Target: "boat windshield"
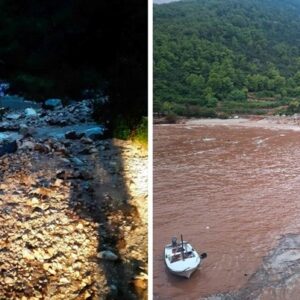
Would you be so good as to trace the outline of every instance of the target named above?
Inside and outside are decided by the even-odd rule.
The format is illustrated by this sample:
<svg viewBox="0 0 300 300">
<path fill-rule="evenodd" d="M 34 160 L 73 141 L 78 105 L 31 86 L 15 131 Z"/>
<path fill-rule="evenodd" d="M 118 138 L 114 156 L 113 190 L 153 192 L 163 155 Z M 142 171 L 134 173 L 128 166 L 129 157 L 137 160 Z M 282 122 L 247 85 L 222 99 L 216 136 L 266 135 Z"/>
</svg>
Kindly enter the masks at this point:
<svg viewBox="0 0 300 300">
<path fill-rule="evenodd" d="M 184 252 L 178 252 L 172 255 L 170 259 L 171 264 L 172 263 L 183 260 L 185 259 L 194 257 L 195 255 L 193 251 L 186 251 Z"/>
</svg>

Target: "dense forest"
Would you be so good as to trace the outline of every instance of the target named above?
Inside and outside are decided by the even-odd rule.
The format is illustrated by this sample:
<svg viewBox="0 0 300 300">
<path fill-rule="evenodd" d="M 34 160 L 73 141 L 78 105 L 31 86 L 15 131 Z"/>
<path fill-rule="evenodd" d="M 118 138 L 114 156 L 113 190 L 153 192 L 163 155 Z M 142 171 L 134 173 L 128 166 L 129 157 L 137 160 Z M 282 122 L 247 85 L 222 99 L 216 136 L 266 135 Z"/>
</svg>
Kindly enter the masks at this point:
<svg viewBox="0 0 300 300">
<path fill-rule="evenodd" d="M 154 5 L 154 112 L 192 116 L 228 116 L 234 113 L 264 113 L 272 109 L 274 113 L 282 112 L 287 113 L 300 112 L 300 0 L 295 0 L 190 0 L 161 5 Z"/>
<path fill-rule="evenodd" d="M 110 108 L 100 109 L 96 112 L 104 111 L 109 115 L 114 123 L 119 115 L 133 126 L 147 113 L 147 5 L 146 1 L 133 0 L 127 1 L 116 0 L 106 1 L 61 0 L 33 1 L 22 0 L 18 1 L 0 0 L 0 79 L 10 81 L 13 91 L 35 100 L 42 100 L 48 97 L 60 97 L 67 101 L 69 99 L 82 99 L 84 90 L 94 90 L 97 95 L 110 95 Z"/>
</svg>

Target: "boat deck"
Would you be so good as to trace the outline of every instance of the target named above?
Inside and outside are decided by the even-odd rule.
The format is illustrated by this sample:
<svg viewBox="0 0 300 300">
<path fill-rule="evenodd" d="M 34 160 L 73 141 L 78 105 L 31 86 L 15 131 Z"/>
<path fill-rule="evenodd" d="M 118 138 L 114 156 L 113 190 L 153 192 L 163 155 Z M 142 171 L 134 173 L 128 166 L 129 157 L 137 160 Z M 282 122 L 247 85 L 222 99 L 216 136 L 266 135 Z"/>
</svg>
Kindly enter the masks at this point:
<svg viewBox="0 0 300 300">
<path fill-rule="evenodd" d="M 170 263 L 172 263 L 176 262 L 190 258 L 195 257 L 194 251 L 190 245 L 186 243 L 185 242 L 183 248 L 182 245 L 178 245 L 175 247 L 174 247 L 170 245 L 166 248 L 168 253 L 168 259 Z"/>
</svg>

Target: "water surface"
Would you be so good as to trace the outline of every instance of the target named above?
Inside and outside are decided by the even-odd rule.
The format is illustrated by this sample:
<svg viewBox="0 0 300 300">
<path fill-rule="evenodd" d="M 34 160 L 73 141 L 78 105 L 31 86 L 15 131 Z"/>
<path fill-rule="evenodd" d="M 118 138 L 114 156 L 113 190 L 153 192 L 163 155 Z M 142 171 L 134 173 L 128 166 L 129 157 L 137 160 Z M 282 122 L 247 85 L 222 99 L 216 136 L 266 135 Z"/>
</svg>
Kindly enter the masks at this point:
<svg viewBox="0 0 300 300">
<path fill-rule="evenodd" d="M 27 108 L 39 108 L 40 106 L 40 104 L 32 101 L 26 100 L 24 98 L 17 96 L 2 96 L 4 97 L 0 97 L 0 108 L 2 107 L 11 109 L 16 111 L 17 110 L 23 110 Z"/>
<path fill-rule="evenodd" d="M 266 257 L 275 251 L 277 255 L 273 260 L 279 259 L 280 252 L 274 250 L 279 244 L 284 234 L 300 234 L 300 132 L 288 130 L 258 128 L 242 126 L 186 125 L 154 125 L 154 287 L 154 299 L 200 299 L 220 293 L 234 293 L 238 291 L 249 290 L 244 299 L 286 299 L 281 295 L 289 295 L 288 299 L 300 299 L 295 297 L 300 294 L 298 280 L 286 280 L 282 283 L 273 280 L 273 287 L 269 280 L 259 275 Z M 203 265 L 189 280 L 178 278 L 168 273 L 165 268 L 163 258 L 163 249 L 172 236 L 182 234 L 201 252 L 207 252 L 208 256 Z M 270 272 L 278 279 L 281 268 L 275 268 L 272 260 Z M 286 268 L 286 278 L 292 275 L 292 268 Z"/>
</svg>

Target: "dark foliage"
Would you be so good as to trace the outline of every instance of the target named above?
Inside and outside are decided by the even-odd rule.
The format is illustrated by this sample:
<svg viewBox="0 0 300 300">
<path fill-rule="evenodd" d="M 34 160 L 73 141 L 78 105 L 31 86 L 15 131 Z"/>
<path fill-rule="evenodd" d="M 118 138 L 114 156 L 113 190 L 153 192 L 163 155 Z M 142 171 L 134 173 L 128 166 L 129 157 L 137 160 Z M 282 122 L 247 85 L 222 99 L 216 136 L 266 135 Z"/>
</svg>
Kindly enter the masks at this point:
<svg viewBox="0 0 300 300">
<path fill-rule="evenodd" d="M 17 92 L 23 92 L 28 96 L 38 99 L 55 96 L 80 99 L 83 89 L 94 89 L 101 90 L 110 95 L 112 116 L 118 115 L 135 120 L 146 114 L 147 106 L 147 2 L 138 0 L 123 1 L 119 0 L 102 1 L 64 0 L 31 1 L 25 0 L 16 1 L 0 0 L 0 76 L 10 81 Z"/>
</svg>

